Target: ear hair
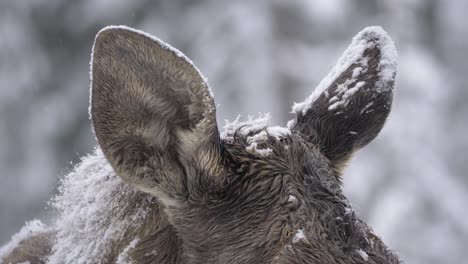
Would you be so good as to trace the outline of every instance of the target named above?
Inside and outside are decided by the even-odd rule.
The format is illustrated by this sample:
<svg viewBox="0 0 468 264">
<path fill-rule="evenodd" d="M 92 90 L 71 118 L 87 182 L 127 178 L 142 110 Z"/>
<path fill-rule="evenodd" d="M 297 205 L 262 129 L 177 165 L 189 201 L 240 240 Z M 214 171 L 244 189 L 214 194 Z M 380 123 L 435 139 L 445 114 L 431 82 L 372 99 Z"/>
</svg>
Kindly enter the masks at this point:
<svg viewBox="0 0 468 264">
<path fill-rule="evenodd" d="M 173 196 L 186 197 L 189 186 L 198 184 L 188 171 L 206 169 L 217 170 L 219 161 L 219 137 L 216 122 L 214 101 L 206 81 L 188 58 L 179 51 L 143 32 L 122 26 L 105 28 L 97 34 L 93 49 L 92 66 L 91 114 L 97 139 L 106 157 L 121 178 L 142 190 L 161 196 L 169 197 Z M 217 182 L 216 175 L 209 175 Z"/>
<path fill-rule="evenodd" d="M 323 79 L 312 95 L 305 102 L 293 105 L 293 112 L 297 117 L 288 124 L 291 129 L 303 135 L 315 143 L 319 144 L 324 154 L 337 169 L 342 168 L 353 152 L 365 146 L 375 138 L 383 126 L 391 108 L 396 71 L 396 52 L 393 42 L 384 30 L 379 27 L 368 27 L 355 36 L 351 44 L 341 57 L 327 77 Z"/>
</svg>

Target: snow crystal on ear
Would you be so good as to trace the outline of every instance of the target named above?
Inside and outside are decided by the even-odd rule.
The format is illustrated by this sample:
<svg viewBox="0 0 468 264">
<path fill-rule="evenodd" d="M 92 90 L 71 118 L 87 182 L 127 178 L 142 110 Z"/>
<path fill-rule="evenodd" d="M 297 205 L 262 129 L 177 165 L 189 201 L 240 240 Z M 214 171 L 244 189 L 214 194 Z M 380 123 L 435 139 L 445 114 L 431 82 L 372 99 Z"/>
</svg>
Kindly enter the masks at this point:
<svg viewBox="0 0 468 264">
<path fill-rule="evenodd" d="M 1 247 L 0 248 L 0 261 L 5 257 L 11 253 L 21 242 L 35 235 L 46 232 L 50 229 L 39 220 L 36 219 L 28 222 L 27 221 L 25 225 L 19 232 L 12 236 L 12 239 L 5 245 Z"/>
<path fill-rule="evenodd" d="M 123 25 L 112 25 L 103 28 L 97 33 L 94 41 L 91 53 L 90 66 L 90 93 L 88 113 L 90 121 L 92 118 L 92 84 L 93 80 L 92 69 L 93 71 L 92 65 L 94 56 L 94 52 L 96 41 L 100 33 L 101 33 L 107 30 L 114 29 L 121 29 L 133 32 L 139 34 L 148 38 L 152 40 L 165 49 L 174 53 L 178 57 L 182 59 L 194 68 L 197 72 L 204 82 L 208 90 L 210 96 L 214 99 L 214 95 L 210 86 L 208 80 L 194 64 L 184 53 L 179 50 L 156 37 L 149 34 L 143 31 L 136 29 Z"/>
<path fill-rule="evenodd" d="M 344 105 L 345 106 L 347 105 L 349 101 L 348 99 L 356 93 L 365 83 L 366 82 L 360 81 L 362 82 L 357 82 L 354 86 L 354 87 L 347 89 L 340 89 L 340 87 L 339 86 L 337 90 L 337 95 L 336 95 L 330 99 L 330 103 L 333 103 L 329 106 L 328 110 L 333 110 L 340 106 Z M 346 87 L 349 85 L 345 83 L 345 84 L 341 85 L 342 87 Z M 340 100 L 338 100 L 338 96 L 342 96 Z M 336 99 L 336 100 L 333 99 L 337 98 Z"/>
<path fill-rule="evenodd" d="M 95 154 L 87 157 L 69 174 L 62 181 L 60 192 L 52 202 L 52 206 L 56 208 L 60 214 L 55 224 L 56 234 L 56 240 L 48 263 L 101 263 L 107 254 L 112 251 L 112 245 L 123 238 L 127 231 L 137 228 L 144 220 L 148 213 L 144 208 L 149 208 L 154 199 L 149 196 L 142 198 L 142 194 L 123 182 L 115 173 L 99 148 Z M 136 201 L 144 200 L 140 204 Z"/>
<path fill-rule="evenodd" d="M 314 101 L 323 93 L 327 90 L 336 79 L 353 64 L 357 63 L 360 60 L 364 60 L 363 55 L 365 50 L 371 47 L 377 46 L 381 52 L 381 57 L 379 63 L 379 78 L 375 85 L 375 92 L 382 92 L 393 87 L 387 84 L 393 80 L 394 82 L 397 65 L 397 53 L 393 42 L 386 32 L 380 27 L 375 26 L 371 27 L 368 27 L 363 30 L 354 37 L 351 43 L 340 58 L 335 66 L 325 78 L 320 83 L 311 95 L 302 103 L 295 103 L 292 108 L 292 113 L 304 115 L 311 106 Z M 353 72 L 353 77 L 358 76 L 360 71 L 364 70 L 366 66 L 361 63 L 361 67 L 357 67 Z M 352 93 L 354 93 L 360 88 L 356 86 Z M 339 105 L 331 105 L 332 110 Z M 289 125 L 290 126 L 294 125 L 292 121 Z M 348 93 L 348 97 L 352 95 Z"/>
</svg>

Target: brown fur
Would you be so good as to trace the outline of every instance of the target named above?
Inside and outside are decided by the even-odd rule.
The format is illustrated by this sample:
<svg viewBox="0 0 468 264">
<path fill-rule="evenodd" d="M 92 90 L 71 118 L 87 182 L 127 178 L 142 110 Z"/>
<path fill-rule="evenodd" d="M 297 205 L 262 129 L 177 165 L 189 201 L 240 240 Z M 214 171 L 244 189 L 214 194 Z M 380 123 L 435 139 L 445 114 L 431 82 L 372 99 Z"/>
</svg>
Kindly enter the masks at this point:
<svg viewBox="0 0 468 264">
<path fill-rule="evenodd" d="M 151 214 L 135 229 L 123 230 L 121 238 L 112 242 L 112 249 L 101 263 L 114 263 L 127 247 L 129 259 L 135 263 L 306 263 L 339 264 L 351 263 L 396 264 L 401 262 L 352 210 L 341 190 L 341 172 L 352 153 L 372 141 L 380 131 L 390 111 L 394 80 L 384 83 L 386 91 L 375 91 L 374 86 L 380 81 L 381 51 L 379 45 L 370 45 L 362 55 L 368 62 L 367 67 L 348 88 L 359 80 L 366 82 L 358 94 L 351 98 L 349 103 L 336 111 L 329 111 L 329 98 L 337 93 L 337 87 L 350 78 L 357 64 L 351 65 L 310 107 L 305 113 L 299 113 L 290 133 L 276 137 L 268 134 L 268 129 L 253 129 L 245 132 L 240 128 L 223 139 L 219 137 L 216 124 L 214 102 L 203 79 L 193 65 L 160 42 L 132 30 L 121 28 L 110 28 L 100 32 L 96 39 L 92 64 L 92 119 L 98 141 L 107 159 L 119 176 L 128 184 L 141 191 L 126 202 L 129 209 L 145 205 Z M 54 238 L 48 235 L 27 240 L 6 259 L 42 259 L 49 254 Z M 267 156 L 247 150 L 253 137 L 266 131 L 267 137 L 257 147 L 271 150 Z M 371 111 L 361 112 L 370 101 L 376 102 Z M 149 197 L 156 197 L 158 202 L 144 203 L 138 202 Z M 133 249 L 127 246 L 136 238 L 140 239 Z"/>
<path fill-rule="evenodd" d="M 346 164 L 350 159 L 352 153 L 366 145 L 375 138 L 382 128 L 389 113 L 390 114 L 393 95 L 393 90 L 383 91 L 379 93 L 373 92 L 368 92 L 373 90 L 375 85 L 379 80 L 379 69 L 381 57 L 381 51 L 377 45 L 368 49 L 364 52 L 363 57 L 367 59 L 367 71 L 359 75 L 354 82 L 347 85 L 351 87 L 360 81 L 365 81 L 365 85 L 360 88 L 360 96 L 352 97 L 345 111 L 339 108 L 332 111 L 328 110 L 329 105 L 329 101 L 337 92 L 338 86 L 343 84 L 347 80 L 351 78 L 355 69 L 360 66 L 356 63 L 352 65 L 337 78 L 332 84 L 327 94 L 323 93 L 314 103 L 314 104 L 306 114 L 301 114 L 296 117 L 297 123 L 293 129 L 296 130 L 306 136 L 313 136 L 309 140 L 321 145 L 322 151 L 332 162 L 339 171 L 342 171 Z M 369 102 L 374 102 L 371 109 L 367 111 L 361 112 Z M 386 85 L 391 86 L 395 85 L 392 81 Z M 350 130 L 357 134 L 349 134 Z"/>
<path fill-rule="evenodd" d="M 51 252 L 53 241 L 53 232 L 46 233 L 37 234 L 21 242 L 7 257 L 3 259 L 1 263 L 9 264 L 10 263 L 14 264 L 28 261 L 32 264 L 41 264 L 46 263 L 46 258 Z"/>
</svg>

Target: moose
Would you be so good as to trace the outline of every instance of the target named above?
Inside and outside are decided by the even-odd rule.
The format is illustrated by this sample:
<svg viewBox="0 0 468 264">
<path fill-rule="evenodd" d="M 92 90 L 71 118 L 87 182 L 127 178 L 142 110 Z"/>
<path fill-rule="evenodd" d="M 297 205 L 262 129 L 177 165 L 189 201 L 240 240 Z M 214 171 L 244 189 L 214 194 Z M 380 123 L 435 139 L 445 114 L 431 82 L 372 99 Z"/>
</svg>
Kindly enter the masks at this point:
<svg viewBox="0 0 468 264">
<path fill-rule="evenodd" d="M 335 66 L 306 100 L 293 106 L 294 118 L 285 127 L 269 126 L 268 115 L 243 122 L 238 120 L 226 126 L 223 132 L 218 128 L 213 94 L 206 80 L 190 60 L 181 52 L 147 33 L 124 26 L 109 26 L 97 33 L 91 59 L 90 116 L 98 145 L 94 153 L 86 157 L 63 179 L 57 196 L 50 202 L 57 212 L 54 222 L 47 226 L 38 220 L 31 221 L 0 250 L 0 260 L 6 263 L 145 263 L 295 263 L 336 264 L 353 263 L 394 264 L 402 262 L 356 214 L 342 191 L 343 171 L 354 153 L 372 141 L 381 130 L 391 109 L 396 72 L 396 52 L 393 42 L 383 29 L 376 26 L 366 28 L 356 35 Z"/>
</svg>

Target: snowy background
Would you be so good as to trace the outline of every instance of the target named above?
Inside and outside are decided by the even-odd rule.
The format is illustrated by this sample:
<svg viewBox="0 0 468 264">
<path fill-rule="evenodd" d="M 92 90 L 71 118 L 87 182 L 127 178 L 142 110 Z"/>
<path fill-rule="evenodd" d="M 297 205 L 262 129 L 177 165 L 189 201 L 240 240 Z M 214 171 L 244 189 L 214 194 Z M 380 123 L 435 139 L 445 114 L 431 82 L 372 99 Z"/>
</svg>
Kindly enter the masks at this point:
<svg viewBox="0 0 468 264">
<path fill-rule="evenodd" d="M 95 33 L 106 24 L 124 24 L 144 30 L 170 43 L 188 55 L 208 78 L 214 91 L 218 106 L 218 119 L 222 127 L 224 119 L 232 120 L 239 114 L 271 113 L 274 124 L 282 125 L 293 116 L 289 114 L 293 101 L 302 102 L 331 68 L 357 32 L 369 25 L 382 25 L 394 40 L 399 53 L 399 69 L 393 112 L 380 137 L 359 153 L 345 173 L 345 191 L 360 214 L 408 264 L 463 263 L 468 257 L 468 176 L 467 141 L 468 117 L 468 23 L 466 17 L 468 1 L 404 0 L 344 0 L 196 1 L 182 0 L 152 1 L 148 0 L 12 1 L 0 0 L 0 244 L 6 242 L 27 220 L 38 217 L 46 219 L 47 201 L 55 191 L 59 177 L 67 173 L 83 154 L 90 153 L 95 143 L 88 118 L 89 55 Z"/>
</svg>

